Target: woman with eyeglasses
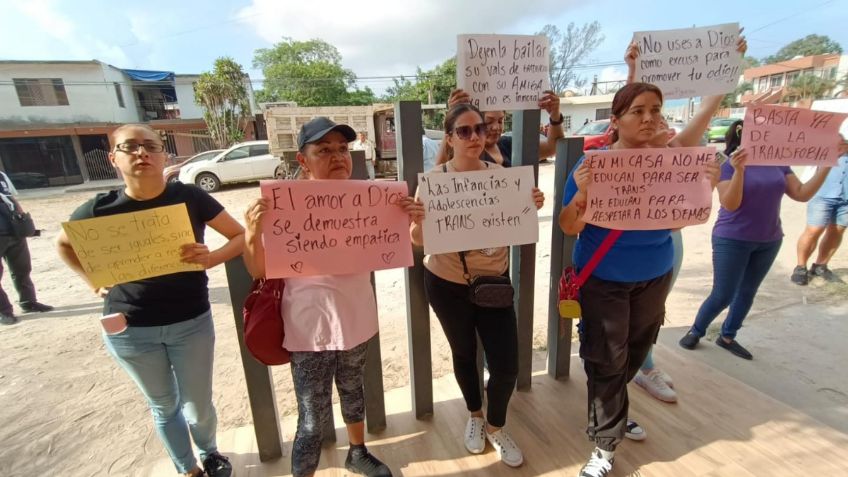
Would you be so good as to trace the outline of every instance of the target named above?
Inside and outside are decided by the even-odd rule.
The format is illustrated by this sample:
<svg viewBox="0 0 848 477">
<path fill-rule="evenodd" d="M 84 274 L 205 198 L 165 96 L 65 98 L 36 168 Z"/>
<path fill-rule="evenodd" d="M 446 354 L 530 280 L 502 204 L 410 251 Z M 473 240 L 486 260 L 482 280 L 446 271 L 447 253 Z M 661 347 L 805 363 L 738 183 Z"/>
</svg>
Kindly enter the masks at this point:
<svg viewBox="0 0 848 477">
<path fill-rule="evenodd" d="M 486 129 L 483 150 L 480 157 L 483 161 L 497 164 L 503 167 L 512 167 L 512 137 L 503 134 L 506 115 L 506 111 L 498 111 L 487 111 L 483 113 Z M 560 99 L 553 91 L 544 91 L 538 102 L 539 108 L 547 112 L 550 119 L 546 134 L 546 139 L 541 140 L 539 146 L 539 160 L 555 155 L 557 139 L 564 137 L 564 117 L 560 110 Z M 451 94 L 448 101 L 448 108 L 450 109 L 460 104 L 471 104 L 471 96 L 462 89 L 456 89 Z M 437 156 L 437 164 L 442 164 L 450 159 L 446 143 L 443 141 Z"/>
<path fill-rule="evenodd" d="M 174 273 L 101 288 L 91 287 L 95 294 L 104 299 L 104 314 L 114 315 L 126 327 L 121 331 L 103 335 L 107 350 L 136 384 L 147 401 L 153 416 L 155 430 L 179 473 L 189 476 L 229 477 L 232 469 L 228 459 L 218 452 L 216 443 L 217 417 L 212 401 L 212 381 L 215 335 L 208 294 L 206 270 L 241 254 L 245 231 L 214 198 L 193 185 L 167 183 L 163 175 L 167 154 L 160 135 L 148 125 L 129 124 L 119 127 L 110 136 L 113 148 L 109 155 L 110 162 L 122 175 L 125 188 L 101 194 L 74 210 L 71 221 L 140 211 L 185 203 L 196 242 L 182 247 L 179 259 L 183 262 L 202 265 L 204 270 Z M 91 286 L 67 236 L 62 231 L 57 239 L 58 253 L 64 262 Z M 203 243 L 207 225 L 228 239 L 227 243 L 212 251 Z M 198 466 L 192 448 L 192 439 L 198 448 L 203 468 Z"/>
<path fill-rule="evenodd" d="M 481 307 L 471 302 L 463 265 L 459 253 L 430 254 L 424 258 L 426 291 L 429 302 L 436 314 L 451 348 L 454 372 L 470 415 L 466 425 L 464 443 L 468 452 L 478 454 L 483 452 L 488 439 L 506 465 L 516 467 L 523 463 L 523 453 L 504 428 L 509 401 L 516 383 L 518 367 L 516 316 L 513 306 L 498 308 Z M 468 102 L 451 107 L 445 118 L 445 143 L 450 159 L 436 168 L 433 173 L 460 173 L 473 171 L 500 169 L 501 165 L 481 160 L 486 141 L 486 124 L 482 113 Z M 470 276 L 492 276 L 505 275 L 508 267 L 508 246 L 462 252 Z M 490 375 L 486 388 L 487 407 L 484 419 L 481 389 L 477 366 L 477 338 L 478 334 L 486 354 Z M 412 223 L 411 236 L 413 244 L 422 246 L 424 242 L 421 223 Z M 537 208 L 541 208 L 544 202 L 544 194 L 534 186 L 532 193 Z"/>
<path fill-rule="evenodd" d="M 717 186 L 721 205 L 712 236 L 713 260 L 713 286 L 711 292 L 701 306 L 689 331 L 678 341 L 681 347 L 692 351 L 705 335 L 709 326 L 721 312 L 730 307 L 715 343 L 738 357 L 749 360 L 753 359 L 752 353 L 736 341 L 736 335 L 751 308 L 758 289 L 776 258 L 782 243 L 783 234 L 780 217 L 780 206 L 784 195 L 800 202 L 807 202 L 814 196 L 827 177 L 830 167 L 820 167 L 808 182 L 802 183 L 788 166 L 746 166 L 747 152 L 741 145 L 743 121 L 739 120 L 731 124 L 726 133 L 726 153 L 730 157 L 721 167 L 720 181 Z"/>
</svg>

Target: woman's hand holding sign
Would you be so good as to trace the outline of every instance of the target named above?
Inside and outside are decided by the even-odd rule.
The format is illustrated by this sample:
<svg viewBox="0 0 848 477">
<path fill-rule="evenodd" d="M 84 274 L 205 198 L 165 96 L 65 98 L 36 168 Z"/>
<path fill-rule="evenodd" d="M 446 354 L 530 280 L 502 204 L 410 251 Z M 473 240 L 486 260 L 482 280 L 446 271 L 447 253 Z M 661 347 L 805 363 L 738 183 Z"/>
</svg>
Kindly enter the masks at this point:
<svg viewBox="0 0 848 477">
<path fill-rule="evenodd" d="M 424 208 L 421 201 L 408 196 L 402 199 L 399 204 L 409 215 L 410 219 L 410 222 L 415 224 L 420 225 L 424 217 Z"/>
<path fill-rule="evenodd" d="M 544 194 L 539 188 L 535 187 L 532 190 L 533 199 L 537 210 L 542 208 L 544 204 L 544 198 L 545 200 Z"/>
</svg>

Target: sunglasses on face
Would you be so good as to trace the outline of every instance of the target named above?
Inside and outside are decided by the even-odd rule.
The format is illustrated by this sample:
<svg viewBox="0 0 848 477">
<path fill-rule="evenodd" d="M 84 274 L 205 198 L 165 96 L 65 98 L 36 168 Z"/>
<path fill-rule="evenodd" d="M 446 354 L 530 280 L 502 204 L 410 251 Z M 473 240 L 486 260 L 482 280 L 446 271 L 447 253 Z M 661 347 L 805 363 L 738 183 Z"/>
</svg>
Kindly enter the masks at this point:
<svg viewBox="0 0 848 477">
<path fill-rule="evenodd" d="M 476 133 L 478 137 L 484 137 L 487 131 L 487 127 L 485 123 L 479 123 L 473 126 L 460 126 L 453 129 L 452 133 L 455 133 L 457 137 L 463 140 L 467 140 L 471 139 L 472 133 Z"/>
<path fill-rule="evenodd" d="M 165 150 L 164 144 L 152 142 L 137 143 L 133 142 L 125 142 L 116 145 L 115 149 L 130 154 L 138 152 L 141 147 L 143 147 L 147 153 L 159 153 Z"/>
</svg>

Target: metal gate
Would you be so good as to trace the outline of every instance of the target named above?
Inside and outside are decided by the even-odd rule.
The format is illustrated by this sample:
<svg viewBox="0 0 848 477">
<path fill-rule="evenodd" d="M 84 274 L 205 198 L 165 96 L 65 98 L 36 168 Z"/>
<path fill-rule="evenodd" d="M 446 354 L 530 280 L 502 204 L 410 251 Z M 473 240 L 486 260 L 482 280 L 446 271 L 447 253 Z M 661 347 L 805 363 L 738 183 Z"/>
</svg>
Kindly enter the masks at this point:
<svg viewBox="0 0 848 477">
<path fill-rule="evenodd" d="M 90 180 L 104 180 L 117 179 L 118 177 L 116 170 L 108 160 L 108 151 L 100 149 L 93 149 L 83 155 L 85 164 Z"/>
</svg>

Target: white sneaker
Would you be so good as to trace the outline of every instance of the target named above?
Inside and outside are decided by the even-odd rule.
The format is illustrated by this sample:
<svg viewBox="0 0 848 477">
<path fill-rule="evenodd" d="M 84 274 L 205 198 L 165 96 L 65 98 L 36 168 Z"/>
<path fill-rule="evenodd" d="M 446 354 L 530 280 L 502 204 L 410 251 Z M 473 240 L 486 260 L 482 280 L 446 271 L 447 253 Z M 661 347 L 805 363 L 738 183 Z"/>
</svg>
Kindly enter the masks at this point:
<svg viewBox="0 0 848 477">
<path fill-rule="evenodd" d="M 609 460 L 604 458 L 599 448 L 595 448 L 592 453 L 588 462 L 583 466 L 578 475 L 578 477 L 605 477 L 611 472 L 614 460 L 614 457 Z"/>
<path fill-rule="evenodd" d="M 653 369 L 658 372 L 662 379 L 668 387 L 673 388 L 674 388 L 674 384 L 672 379 L 670 375 L 669 375 L 663 371 L 657 368 Z"/>
<path fill-rule="evenodd" d="M 633 380 L 635 383 L 644 389 L 655 398 L 661 401 L 672 403 L 677 401 L 677 394 L 667 383 L 663 377 L 663 372 L 657 369 L 652 369 L 647 375 L 639 370 Z"/>
<path fill-rule="evenodd" d="M 625 436 L 627 438 L 636 441 L 642 441 L 647 438 L 647 434 L 645 430 L 637 423 L 635 421 L 628 418 L 626 427 Z"/>
<path fill-rule="evenodd" d="M 481 454 L 485 449 L 485 430 L 484 432 L 485 423 L 484 419 L 480 417 L 470 417 L 467 423 L 464 436 L 465 447 L 471 454 Z"/>
<path fill-rule="evenodd" d="M 490 434 L 486 431 L 486 438 L 492 445 L 497 452 L 502 461 L 507 465 L 511 467 L 519 467 L 523 462 L 523 454 L 514 441 L 504 429 L 500 429 L 494 433 Z"/>
</svg>

